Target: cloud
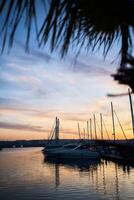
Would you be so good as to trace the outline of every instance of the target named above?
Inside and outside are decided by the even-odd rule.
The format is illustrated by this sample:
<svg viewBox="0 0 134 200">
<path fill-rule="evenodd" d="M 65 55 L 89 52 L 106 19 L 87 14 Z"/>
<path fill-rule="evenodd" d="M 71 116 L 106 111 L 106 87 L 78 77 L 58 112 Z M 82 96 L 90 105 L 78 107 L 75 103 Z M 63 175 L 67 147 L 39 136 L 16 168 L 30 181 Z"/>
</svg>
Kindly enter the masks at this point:
<svg viewBox="0 0 134 200">
<path fill-rule="evenodd" d="M 44 112 L 42 111 L 38 111 L 38 112 L 33 114 L 33 116 L 41 118 L 54 118 L 56 112 L 58 116 L 58 112 L 55 110 L 48 110 Z"/>
<path fill-rule="evenodd" d="M 78 136 L 78 132 L 76 130 L 68 129 L 62 129 L 61 132 L 62 134 L 73 135 Z"/>
<path fill-rule="evenodd" d="M 20 104 L 21 105 L 20 101 L 16 100 L 17 99 L 10 98 L 0 97 L 0 107 L 7 106 L 7 105 L 10 106 L 15 106 Z"/>
<path fill-rule="evenodd" d="M 0 128 L 3 129 L 10 129 L 22 131 L 29 131 L 34 132 L 32 131 L 37 132 L 44 132 L 44 133 L 49 131 L 47 128 L 46 130 L 44 129 L 40 126 L 31 126 L 27 124 L 25 125 L 21 124 L 9 123 L 4 122 L 0 122 Z"/>
<path fill-rule="evenodd" d="M 34 49 L 31 48 L 29 54 L 25 55 L 24 57 L 22 56 L 19 57 L 23 59 L 24 58 L 28 61 L 33 61 L 34 58 L 34 60 L 41 59 L 46 62 L 49 62 L 54 59 L 54 58 L 47 53 L 46 52 L 42 52 L 38 50 Z M 16 39 L 16 43 L 21 49 L 25 50 L 25 45 L 19 41 L 17 40 Z"/>
<path fill-rule="evenodd" d="M 30 107 L 28 106 L 30 105 L 26 104 L 20 100 L 15 99 L 11 98 L 8 98 L 0 97 L 0 114 L 2 111 L 2 113 L 6 112 L 4 113 L 13 112 L 25 112 L 38 113 L 38 110 L 33 108 L 34 107 Z"/>
<path fill-rule="evenodd" d="M 25 117 L 27 112 L 28 114 L 32 115 L 31 116 L 35 114 L 36 113 L 38 113 L 38 111 L 33 109 L 27 108 L 24 106 L 25 107 L 20 106 L 22 107 L 7 106 L 1 106 L 0 104 L 0 114 L 5 115 L 10 115 L 8 114 L 13 115 L 24 113 L 25 113 Z"/>
<path fill-rule="evenodd" d="M 62 118 L 65 120 L 69 121 L 73 121 L 80 122 L 80 121 L 83 122 L 87 121 L 90 117 L 90 114 L 89 113 L 85 113 L 79 112 L 81 113 L 62 113 Z"/>
<path fill-rule="evenodd" d="M 92 74 L 99 75 L 110 75 L 111 73 L 111 71 L 106 69 L 108 68 L 106 66 L 105 67 L 103 62 L 103 66 L 101 66 L 102 62 L 103 61 L 98 61 L 100 62 L 96 63 L 96 59 L 90 58 L 90 60 L 86 58 L 84 61 L 83 58 L 79 60 L 80 59 L 76 59 L 69 57 L 68 59 L 70 60 L 73 66 L 73 71 L 76 72 L 80 72 L 86 74 L 87 72 L 89 76 L 89 74 L 94 75 Z"/>
</svg>

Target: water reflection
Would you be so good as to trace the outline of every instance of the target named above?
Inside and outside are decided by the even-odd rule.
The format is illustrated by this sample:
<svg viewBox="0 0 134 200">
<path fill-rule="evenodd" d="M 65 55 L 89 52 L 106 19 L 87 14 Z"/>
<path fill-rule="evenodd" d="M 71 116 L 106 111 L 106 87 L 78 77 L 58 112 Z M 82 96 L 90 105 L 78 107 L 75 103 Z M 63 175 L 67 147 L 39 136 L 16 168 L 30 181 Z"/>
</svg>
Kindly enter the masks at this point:
<svg viewBox="0 0 134 200">
<path fill-rule="evenodd" d="M 80 160 L 76 160 L 62 159 L 50 158 L 44 157 L 44 163 L 46 164 L 50 164 L 58 166 L 64 166 L 69 167 L 76 168 L 81 171 L 90 171 L 90 168 L 93 167 L 97 166 L 100 162 L 99 160 L 85 160 L 87 161 Z"/>
<path fill-rule="evenodd" d="M 60 184 L 60 168 L 65 167 L 64 170 L 71 168 L 80 172 L 79 175 L 82 177 L 81 173 L 88 172 L 88 177 L 89 185 L 95 186 L 95 190 L 99 192 L 105 196 L 101 197 L 100 196 L 100 200 L 102 198 L 118 200 L 125 199 L 125 198 L 119 196 L 123 196 L 120 189 L 120 184 L 119 179 L 124 173 L 125 177 L 130 174 L 130 166 L 120 163 L 113 162 L 105 160 L 97 161 L 90 161 L 86 162 L 73 160 L 72 161 L 48 158 L 44 158 L 44 164 L 52 165 L 55 169 L 55 177 L 56 189 Z M 133 172 L 133 167 L 132 170 Z M 125 192 L 124 195 L 125 197 Z M 87 173 L 86 174 L 87 177 Z"/>
<path fill-rule="evenodd" d="M 20 200 L 42 200 L 46 199 L 49 200 L 56 199 L 54 200 L 69 199 L 81 199 L 104 200 L 120 200 L 133 199 L 134 195 L 134 169 L 133 167 L 108 161 L 102 160 L 98 162 L 75 162 L 73 161 L 69 162 L 65 160 L 52 160 L 44 158 L 43 154 L 41 153 L 41 149 L 34 148 L 32 149 L 17 150 L 4 151 L 0 152 L 0 199 L 13 200 L 15 199 Z"/>
<path fill-rule="evenodd" d="M 55 164 L 55 183 L 56 189 L 60 184 L 60 179 L 59 166 L 58 164 Z"/>
</svg>

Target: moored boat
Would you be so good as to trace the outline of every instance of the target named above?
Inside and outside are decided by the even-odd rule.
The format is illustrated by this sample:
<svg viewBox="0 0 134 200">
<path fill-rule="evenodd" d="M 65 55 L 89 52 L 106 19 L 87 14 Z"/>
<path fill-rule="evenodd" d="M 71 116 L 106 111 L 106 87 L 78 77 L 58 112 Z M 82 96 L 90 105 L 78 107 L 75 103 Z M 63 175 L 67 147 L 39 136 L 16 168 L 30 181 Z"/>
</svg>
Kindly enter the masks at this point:
<svg viewBox="0 0 134 200">
<path fill-rule="evenodd" d="M 52 151 L 52 152 L 56 150 L 57 150 L 57 149 L 62 147 L 62 145 L 58 143 L 59 144 L 50 144 L 46 145 L 42 151 L 44 154 L 45 154 Z"/>
<path fill-rule="evenodd" d="M 58 152 L 61 151 L 59 152 L 63 151 L 61 152 L 73 149 L 77 147 L 79 145 L 75 144 L 65 144 L 67 145 L 62 145 L 58 146 L 60 145 L 56 146 L 52 146 L 52 145 L 50 146 L 46 146 L 43 150 L 44 154 L 46 155 L 50 155 L 58 151 Z"/>
<path fill-rule="evenodd" d="M 59 123 L 60 123 L 58 118 L 56 116 L 55 124 L 53 130 L 51 132 L 47 143 L 42 151 L 44 153 L 50 152 L 56 150 L 57 148 L 61 148 L 63 145 L 60 143 L 59 138 Z"/>
<path fill-rule="evenodd" d="M 55 158 L 68 159 L 97 159 L 101 156 L 100 155 L 93 146 L 93 144 L 91 147 L 91 144 L 85 144 L 85 141 L 83 145 L 80 140 L 79 143 L 66 144 L 66 145 L 61 144 L 59 138 L 59 119 L 56 117 L 55 125 L 53 131 L 52 130 L 49 138 L 51 139 L 49 141 L 48 139 L 48 144 L 46 145 L 42 151 L 44 153 L 45 157 Z"/>
<path fill-rule="evenodd" d="M 134 164 L 134 154 L 133 156 L 134 148 L 134 140 L 131 141 L 127 139 L 126 135 L 121 125 L 119 118 L 118 118 L 116 113 L 114 109 L 113 110 L 113 105 L 111 101 L 112 118 L 113 126 L 113 131 L 114 141 L 113 145 L 103 149 L 103 152 L 101 152 L 102 157 L 106 158 L 107 159 L 113 160 L 122 161 L 125 163 L 127 163 Z M 124 144 L 116 143 L 115 136 L 115 128 L 114 117 L 114 113 L 118 121 L 126 141 Z M 130 105 L 131 115 L 132 121 L 132 125 L 133 135 L 134 133 L 134 119 L 133 106 L 131 94 L 130 90 L 128 90 Z"/>
<path fill-rule="evenodd" d="M 82 144 L 78 144 L 80 145 L 67 145 L 61 148 L 57 149 L 53 150 L 55 151 L 47 152 L 45 153 L 46 157 L 58 158 L 63 159 L 99 159 L 100 157 L 99 153 L 94 149 L 96 148 L 91 147 L 88 145 Z"/>
</svg>

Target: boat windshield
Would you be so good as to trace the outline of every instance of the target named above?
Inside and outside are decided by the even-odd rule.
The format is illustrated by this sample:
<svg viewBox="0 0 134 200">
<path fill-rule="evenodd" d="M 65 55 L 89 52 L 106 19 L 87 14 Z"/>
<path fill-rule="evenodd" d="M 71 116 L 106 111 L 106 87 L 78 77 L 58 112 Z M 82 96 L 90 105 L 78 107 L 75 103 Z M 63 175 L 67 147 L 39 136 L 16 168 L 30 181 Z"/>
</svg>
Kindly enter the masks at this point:
<svg viewBox="0 0 134 200">
<path fill-rule="evenodd" d="M 63 146 L 63 148 L 68 149 L 73 149 L 77 147 L 78 146 L 73 144 L 70 144 Z"/>
<path fill-rule="evenodd" d="M 86 149 L 90 149 L 90 147 L 86 145 L 80 145 L 74 149 L 80 149 L 78 150 L 83 149 L 83 150 Z"/>
</svg>

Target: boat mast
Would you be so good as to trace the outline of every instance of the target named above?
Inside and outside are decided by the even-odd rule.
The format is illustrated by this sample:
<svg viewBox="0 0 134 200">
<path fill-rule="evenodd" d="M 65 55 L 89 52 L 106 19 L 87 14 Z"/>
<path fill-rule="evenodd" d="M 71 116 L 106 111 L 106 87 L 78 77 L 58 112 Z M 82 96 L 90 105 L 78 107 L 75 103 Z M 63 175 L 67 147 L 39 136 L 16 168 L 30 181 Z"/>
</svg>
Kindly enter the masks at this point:
<svg viewBox="0 0 134 200">
<path fill-rule="evenodd" d="M 92 141 L 92 119 L 90 117 L 90 135 Z"/>
<path fill-rule="evenodd" d="M 132 99 L 130 91 L 130 89 L 128 89 L 129 97 L 130 105 L 131 113 L 132 123 L 133 133 L 134 135 L 134 115 L 133 110 Z"/>
<path fill-rule="evenodd" d="M 55 140 L 59 140 L 59 120 L 56 116 L 56 120 L 55 133 Z"/>
<path fill-rule="evenodd" d="M 111 107 L 112 119 L 113 128 L 113 132 L 114 142 L 115 140 L 115 128 L 114 115 L 113 107 L 113 103 L 111 101 Z"/>
<path fill-rule="evenodd" d="M 88 141 L 89 139 L 89 122 L 87 120 L 87 131 Z"/>
<path fill-rule="evenodd" d="M 78 129 L 79 139 L 81 140 L 80 127 L 79 122 L 78 124 Z"/>
<path fill-rule="evenodd" d="M 106 129 L 106 125 L 102 117 L 103 126 L 107 135 L 109 141 L 110 139 L 107 128 Z"/>
<path fill-rule="evenodd" d="M 95 138 L 97 141 L 97 139 L 96 126 L 96 121 L 95 114 L 93 115 L 94 119 L 94 128 Z"/>
<path fill-rule="evenodd" d="M 103 141 L 103 125 L 102 118 L 102 114 L 100 112 L 100 118 L 101 130 L 101 138 Z"/>
<path fill-rule="evenodd" d="M 85 141 L 85 128 L 83 128 L 84 139 Z"/>
</svg>

